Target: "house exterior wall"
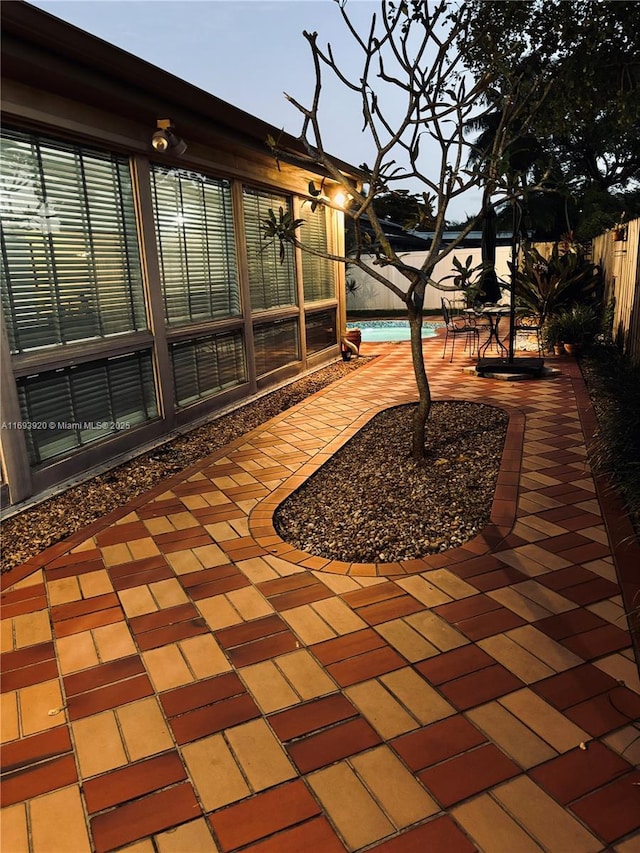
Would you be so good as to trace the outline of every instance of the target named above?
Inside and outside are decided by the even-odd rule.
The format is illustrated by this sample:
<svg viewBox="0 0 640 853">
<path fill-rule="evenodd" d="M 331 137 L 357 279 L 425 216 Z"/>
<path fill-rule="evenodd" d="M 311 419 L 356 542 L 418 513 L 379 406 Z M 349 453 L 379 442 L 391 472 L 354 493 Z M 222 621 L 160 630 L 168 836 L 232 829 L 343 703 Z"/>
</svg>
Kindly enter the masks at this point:
<svg viewBox="0 0 640 853">
<path fill-rule="evenodd" d="M 3 156 L 0 166 L 3 237 L 1 355 L 1 433 L 3 505 L 14 504 L 163 437 L 338 356 L 340 327 L 344 320 L 344 271 L 338 264 L 311 264 L 288 245 L 281 265 L 277 249 L 262 242 L 259 225 L 268 208 L 280 203 L 305 221 L 300 237 L 342 251 L 342 213 L 321 207 L 312 215 L 306 190 L 314 174 L 297 166 L 276 163 L 266 148 L 261 123 L 248 117 L 212 117 L 221 103 L 196 90 L 186 104 L 178 82 L 166 75 L 153 90 L 140 91 L 135 58 L 124 55 L 122 68 L 117 63 L 120 52 L 57 21 L 55 25 L 74 50 L 53 52 L 14 33 L 3 39 Z M 155 152 L 150 143 L 158 119 L 169 117 L 189 148 L 181 157 Z M 88 58 L 93 44 L 105 66 L 114 50 L 113 77 Z M 139 78 L 154 80 L 152 70 L 142 62 Z M 32 7 L 23 13 L 41 19 Z"/>
</svg>

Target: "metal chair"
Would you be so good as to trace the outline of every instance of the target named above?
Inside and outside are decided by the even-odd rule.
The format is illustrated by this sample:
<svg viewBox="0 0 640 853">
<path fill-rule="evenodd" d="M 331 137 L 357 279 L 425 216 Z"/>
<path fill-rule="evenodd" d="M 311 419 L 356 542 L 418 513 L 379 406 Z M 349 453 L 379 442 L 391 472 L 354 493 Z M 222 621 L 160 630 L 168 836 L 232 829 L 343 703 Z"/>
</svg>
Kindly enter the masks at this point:
<svg viewBox="0 0 640 853">
<path fill-rule="evenodd" d="M 539 356 L 542 357 L 543 353 L 542 338 L 542 326 L 540 322 L 540 318 L 536 315 L 532 314 L 516 314 L 515 327 L 515 341 L 519 335 L 525 335 L 529 337 L 535 334 L 537 346 Z"/>
<path fill-rule="evenodd" d="M 445 358 L 447 345 L 450 335 L 452 340 L 451 350 L 450 363 L 453 361 L 453 357 L 456 337 L 464 336 L 465 340 L 465 350 L 471 339 L 471 346 L 470 353 L 472 353 L 479 343 L 479 330 L 477 326 L 462 316 L 454 317 L 449 300 L 441 298 L 442 312 L 446 330 L 442 358 Z"/>
</svg>

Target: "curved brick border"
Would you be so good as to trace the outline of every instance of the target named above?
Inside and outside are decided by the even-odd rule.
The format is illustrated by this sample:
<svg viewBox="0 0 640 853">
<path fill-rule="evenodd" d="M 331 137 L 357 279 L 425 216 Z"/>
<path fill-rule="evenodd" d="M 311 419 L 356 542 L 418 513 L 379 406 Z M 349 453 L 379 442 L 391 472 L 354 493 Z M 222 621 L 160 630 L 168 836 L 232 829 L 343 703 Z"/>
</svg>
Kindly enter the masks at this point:
<svg viewBox="0 0 640 853">
<path fill-rule="evenodd" d="M 346 575 L 391 577 L 418 573 L 463 561 L 492 551 L 510 532 L 515 522 L 525 423 L 525 415 L 519 408 L 507 406 L 490 398 L 480 402 L 448 397 L 436 402 L 473 402 L 479 405 L 487 405 L 502 409 L 510 416 L 490 516 L 490 523 L 478 534 L 463 545 L 438 554 L 410 560 L 381 563 L 351 563 L 319 557 L 297 549 L 278 535 L 273 522 L 273 516 L 279 505 L 292 494 L 367 423 L 380 412 L 404 403 L 374 408 L 361 415 L 346 429 L 320 452 L 255 507 L 249 517 L 249 530 L 255 541 L 270 553 L 288 562 L 314 570 Z M 415 403 L 415 398 L 407 398 L 406 404 Z"/>
</svg>

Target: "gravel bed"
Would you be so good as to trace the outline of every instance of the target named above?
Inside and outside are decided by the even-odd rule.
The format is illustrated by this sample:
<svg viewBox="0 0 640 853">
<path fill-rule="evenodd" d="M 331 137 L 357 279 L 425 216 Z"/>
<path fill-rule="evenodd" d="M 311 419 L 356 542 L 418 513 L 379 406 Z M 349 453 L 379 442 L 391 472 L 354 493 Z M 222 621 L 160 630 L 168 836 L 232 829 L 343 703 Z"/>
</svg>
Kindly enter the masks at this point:
<svg viewBox="0 0 640 853">
<path fill-rule="evenodd" d="M 196 428 L 123 464 L 2 521 L 0 572 L 5 572 L 150 489 L 166 478 L 176 474 L 210 455 L 228 443 L 303 400 L 310 395 L 368 363 L 372 358 L 361 357 L 347 362 L 340 361 L 316 371 L 214 420 Z"/>
<path fill-rule="evenodd" d="M 413 405 L 395 407 L 380 413 L 278 508 L 274 524 L 282 538 L 302 550 L 321 557 L 349 562 L 388 562 L 419 557 L 457 547 L 474 536 L 488 523 L 508 420 L 506 413 L 494 407 L 468 402 L 434 402 L 427 426 L 426 457 L 422 464 L 407 456 L 412 426 Z"/>
</svg>

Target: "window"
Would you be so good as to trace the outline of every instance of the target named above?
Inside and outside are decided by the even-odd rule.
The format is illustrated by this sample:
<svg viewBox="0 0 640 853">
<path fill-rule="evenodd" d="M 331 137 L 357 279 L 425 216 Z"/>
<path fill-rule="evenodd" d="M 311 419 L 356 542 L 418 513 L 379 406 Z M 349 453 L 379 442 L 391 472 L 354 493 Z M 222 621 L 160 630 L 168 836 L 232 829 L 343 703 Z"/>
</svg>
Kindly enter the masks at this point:
<svg viewBox="0 0 640 853">
<path fill-rule="evenodd" d="M 280 262 L 280 245 L 278 240 L 271 244 L 263 239 L 262 224 L 268 217 L 268 210 L 272 209 L 277 217 L 281 207 L 284 212 L 291 211 L 290 202 L 285 196 L 244 188 L 244 211 L 251 307 L 254 312 L 273 308 L 291 306 L 297 304 L 296 280 L 293 247 L 286 243 L 284 247 L 284 261 Z"/>
<path fill-rule="evenodd" d="M 302 250 L 302 265 L 304 294 L 305 302 L 310 302 L 335 298 L 335 287 L 334 262 Z M 305 221 L 300 230 L 300 239 L 302 243 L 318 251 L 327 253 L 328 249 L 327 232 L 327 210 L 322 206 L 318 206 L 313 213 L 309 204 L 305 204 L 302 209 L 301 216 Z"/>
<path fill-rule="evenodd" d="M 151 356 L 150 352 L 139 352 L 74 367 L 45 372 L 18 380 L 18 392 L 23 420 L 32 424 L 33 428 L 25 433 L 31 464 L 37 464 L 71 452 L 90 443 L 129 429 L 158 416 L 155 393 Z"/>
<path fill-rule="evenodd" d="M 307 352 L 311 354 L 322 350 L 337 343 L 336 328 L 336 313 L 334 309 L 330 311 L 318 312 L 312 314 L 308 314 L 305 319 L 306 337 L 306 344 Z"/>
<path fill-rule="evenodd" d="M 286 365 L 299 360 L 299 343 L 298 324 L 296 319 L 285 319 L 254 327 L 255 358 L 257 375 L 261 376 Z"/>
<path fill-rule="evenodd" d="M 155 164 L 151 171 L 158 249 L 167 323 L 173 325 L 237 316 L 241 313 L 232 207 L 231 188 L 228 181 L 209 178 L 194 171 L 179 169 L 170 169 Z"/>
<path fill-rule="evenodd" d="M 1 134 L 0 213 L 2 228 L 2 300 L 11 349 L 19 352 L 91 338 L 99 338 L 147 328 L 131 179 L 128 159 L 30 134 L 5 130 Z"/>
<path fill-rule="evenodd" d="M 246 366 L 242 336 L 239 331 L 235 331 L 173 344 L 171 348 L 171 353 L 177 402 L 178 406 L 185 406 L 201 399 L 209 397 L 226 389 L 240 384 L 246 381 Z"/>
</svg>

